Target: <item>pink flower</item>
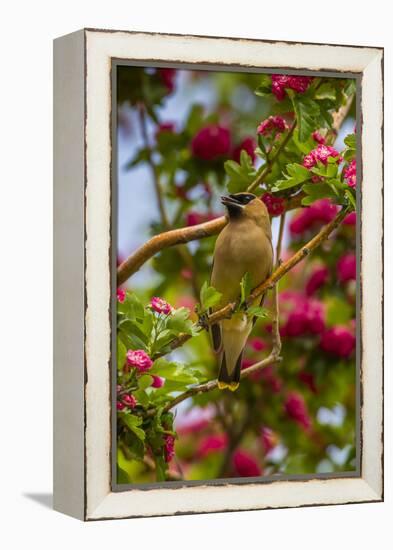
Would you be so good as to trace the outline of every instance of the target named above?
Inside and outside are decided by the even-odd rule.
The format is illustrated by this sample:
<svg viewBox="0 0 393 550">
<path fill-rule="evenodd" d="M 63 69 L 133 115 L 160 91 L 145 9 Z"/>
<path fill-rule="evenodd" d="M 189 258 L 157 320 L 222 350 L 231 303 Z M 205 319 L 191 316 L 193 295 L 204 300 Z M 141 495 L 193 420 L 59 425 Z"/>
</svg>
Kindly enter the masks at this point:
<svg viewBox="0 0 393 550">
<path fill-rule="evenodd" d="M 261 199 L 265 204 L 267 208 L 270 215 L 273 216 L 278 216 L 282 214 L 285 210 L 285 203 L 284 198 L 276 197 L 270 193 L 264 193 L 261 198 Z"/>
<path fill-rule="evenodd" d="M 289 226 L 290 232 L 293 236 L 302 234 L 309 229 L 316 225 L 329 223 L 336 215 L 338 210 L 337 206 L 331 203 L 329 199 L 321 199 L 316 201 L 309 207 L 300 210 L 292 219 Z"/>
<path fill-rule="evenodd" d="M 241 150 L 244 150 L 251 158 L 252 162 L 254 162 L 256 157 L 255 155 L 256 141 L 251 137 L 245 137 L 240 143 L 240 144 L 235 147 L 232 152 L 232 159 L 239 163 L 240 163 Z"/>
<path fill-rule="evenodd" d="M 171 68 L 161 68 L 163 69 L 158 69 L 158 73 L 163 84 L 169 94 L 173 92 L 175 87 L 175 84 L 176 70 Z"/>
<path fill-rule="evenodd" d="M 353 159 L 348 166 L 343 169 L 344 182 L 345 181 L 350 187 L 356 187 L 356 159 Z"/>
<path fill-rule="evenodd" d="M 122 403 L 126 406 L 131 409 L 135 408 L 137 402 L 135 398 L 132 394 L 126 394 L 122 396 Z"/>
<path fill-rule="evenodd" d="M 203 458 L 213 453 L 221 452 L 223 450 L 227 447 L 228 441 L 226 434 L 219 434 L 217 435 L 209 435 L 204 438 L 200 443 L 197 452 L 198 458 Z"/>
<path fill-rule="evenodd" d="M 340 282 L 345 282 L 353 280 L 356 280 L 356 254 L 350 253 L 343 256 L 338 260 L 337 265 L 337 275 Z"/>
<path fill-rule="evenodd" d="M 117 288 L 117 300 L 121 303 L 123 303 L 125 300 L 126 296 L 126 292 L 125 290 L 121 288 Z"/>
<path fill-rule="evenodd" d="M 276 74 L 272 74 L 272 92 L 276 97 L 280 101 L 284 99 L 286 95 L 285 88 L 289 88 L 299 93 L 304 93 L 307 89 L 314 77 L 298 76 L 282 75 Z"/>
<path fill-rule="evenodd" d="M 268 366 L 260 371 L 261 378 L 270 388 L 273 393 L 278 393 L 281 391 L 283 384 L 282 379 L 277 376 L 275 372 L 275 368 L 272 366 Z"/>
<path fill-rule="evenodd" d="M 144 372 L 150 369 L 153 363 L 153 362 L 147 353 L 143 350 L 128 350 L 126 356 L 128 366 L 134 367 L 140 372 Z"/>
<path fill-rule="evenodd" d="M 257 128 L 257 133 L 266 136 L 270 135 L 274 132 L 283 132 L 288 129 L 288 125 L 283 117 L 276 115 L 278 116 L 270 116 L 259 124 Z"/>
<path fill-rule="evenodd" d="M 157 297 L 153 297 L 150 301 L 151 306 L 154 311 L 160 314 L 169 315 L 173 310 L 172 306 L 167 302 L 161 298 Z"/>
<path fill-rule="evenodd" d="M 324 145 L 326 140 L 325 139 L 318 131 L 314 131 L 312 134 L 312 137 L 314 141 L 315 141 L 319 144 Z"/>
<path fill-rule="evenodd" d="M 313 374 L 309 372 L 303 370 L 301 371 L 300 371 L 298 375 L 298 379 L 310 389 L 313 393 L 317 393 L 317 390 L 315 382 L 315 378 Z"/>
<path fill-rule="evenodd" d="M 320 288 L 326 283 L 329 275 L 328 267 L 324 266 L 320 266 L 315 268 L 309 278 L 306 284 L 305 288 L 307 296 L 311 296 Z"/>
<path fill-rule="evenodd" d="M 278 439 L 277 435 L 274 431 L 267 427 L 263 427 L 261 433 L 261 439 L 263 447 L 265 454 L 267 454 L 274 448 L 275 448 L 278 443 Z"/>
<path fill-rule="evenodd" d="M 122 402 L 118 401 L 117 402 L 116 406 L 118 411 L 120 411 L 124 410 L 125 406 Z"/>
<path fill-rule="evenodd" d="M 356 340 L 351 330 L 343 326 L 336 326 L 325 331 L 321 339 L 320 346 L 322 350 L 330 354 L 343 358 L 348 358 L 352 353 L 355 348 Z"/>
<path fill-rule="evenodd" d="M 337 150 L 330 146 L 320 144 L 314 149 L 304 157 L 302 165 L 308 169 L 314 168 L 318 161 L 325 165 L 327 164 L 329 158 L 338 158 L 338 162 L 341 162 L 342 158 Z"/>
<path fill-rule="evenodd" d="M 315 299 L 307 298 L 299 293 L 291 293 L 288 301 L 283 309 L 283 317 L 287 319 L 280 330 L 281 336 L 295 337 L 319 334 L 323 332 L 325 328 L 325 315 L 323 303 Z M 285 292 L 281 295 L 280 300 L 285 302 L 288 298 Z"/>
<path fill-rule="evenodd" d="M 232 460 L 235 473 L 242 477 L 256 477 L 262 475 L 263 472 L 257 461 L 251 454 L 244 450 L 239 449 L 234 452 Z"/>
<path fill-rule="evenodd" d="M 163 387 L 165 383 L 165 379 L 159 376 L 153 375 L 152 374 L 153 380 L 151 387 L 155 388 L 159 388 Z"/>
<path fill-rule="evenodd" d="M 248 345 L 256 352 L 259 352 L 264 350 L 268 347 L 266 343 L 262 338 L 258 337 L 253 337 L 248 341 Z"/>
<path fill-rule="evenodd" d="M 164 437 L 165 442 L 164 446 L 164 450 L 165 460 L 168 464 L 171 461 L 175 454 L 175 450 L 174 448 L 175 442 L 175 438 L 173 435 L 169 434 L 165 434 Z"/>
<path fill-rule="evenodd" d="M 165 122 L 158 125 L 155 134 L 155 139 L 157 140 L 160 135 L 164 133 L 174 133 L 175 131 L 175 127 L 174 123 L 169 122 Z"/>
<path fill-rule="evenodd" d="M 191 144 L 191 149 L 194 156 L 205 161 L 211 161 L 223 156 L 227 155 L 230 149 L 231 140 L 229 128 L 217 125 L 210 125 L 201 129 L 193 138 Z"/>
<path fill-rule="evenodd" d="M 342 225 L 355 226 L 356 224 L 356 212 L 354 211 L 352 212 L 350 212 L 344 219 L 342 223 L 344 224 Z"/>
<path fill-rule="evenodd" d="M 191 211 L 186 214 L 186 225 L 188 226 L 192 226 L 200 224 L 217 218 L 219 215 L 213 212 L 203 213 L 198 212 L 194 211 Z"/>
<path fill-rule="evenodd" d="M 311 420 L 307 408 L 306 404 L 302 395 L 296 392 L 290 392 L 287 396 L 284 405 L 285 410 L 288 416 L 306 430 L 308 430 L 311 426 Z"/>
</svg>

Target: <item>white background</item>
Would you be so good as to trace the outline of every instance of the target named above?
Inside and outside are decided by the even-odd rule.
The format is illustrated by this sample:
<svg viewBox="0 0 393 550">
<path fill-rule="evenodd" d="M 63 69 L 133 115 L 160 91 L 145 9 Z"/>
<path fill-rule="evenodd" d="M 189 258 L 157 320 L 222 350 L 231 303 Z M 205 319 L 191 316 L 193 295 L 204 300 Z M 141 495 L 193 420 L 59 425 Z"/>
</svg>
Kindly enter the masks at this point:
<svg viewBox="0 0 393 550">
<path fill-rule="evenodd" d="M 392 547 L 392 391 L 392 295 L 391 291 L 392 203 L 392 30 L 387 1 L 360 2 L 354 0 L 306 1 L 302 0 L 241 2 L 169 0 L 161 1 L 112 0 L 106 3 L 96 0 L 16 1 L 2 5 L 0 110 L 1 264 L 0 278 L 2 323 L 1 338 L 2 388 L 0 404 L 1 433 L 0 544 L 5 549 L 23 548 L 63 549 L 87 547 L 96 549 L 133 548 L 192 549 L 264 547 L 283 549 L 321 550 L 334 548 L 383 549 Z M 385 117 L 386 291 L 386 365 L 385 370 L 386 492 L 384 504 L 359 505 L 117 521 L 82 523 L 50 510 L 52 429 L 52 296 L 52 39 L 83 27 L 89 27 L 199 34 L 385 46 Z"/>
</svg>

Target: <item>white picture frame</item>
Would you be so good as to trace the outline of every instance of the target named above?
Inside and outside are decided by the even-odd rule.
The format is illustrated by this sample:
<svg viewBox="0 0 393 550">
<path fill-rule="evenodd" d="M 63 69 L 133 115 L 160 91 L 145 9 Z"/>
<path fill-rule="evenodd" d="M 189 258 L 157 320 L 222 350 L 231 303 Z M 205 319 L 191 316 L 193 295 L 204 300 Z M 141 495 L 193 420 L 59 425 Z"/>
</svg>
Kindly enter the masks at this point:
<svg viewBox="0 0 393 550">
<path fill-rule="evenodd" d="M 214 37 L 187 36 L 86 29 L 54 40 L 54 149 L 55 223 L 54 246 L 55 265 L 54 398 L 54 509 L 83 520 L 156 516 L 164 515 L 382 501 L 383 497 L 383 127 L 383 49 L 367 47 L 278 42 Z M 359 476 L 315 478 L 242 483 L 208 484 L 203 482 L 174 488 L 162 486 L 114 492 L 111 482 L 111 300 L 113 285 L 111 273 L 111 154 L 112 60 L 128 60 L 135 63 L 158 64 L 258 68 L 269 71 L 350 73 L 356 75 L 360 84 L 361 145 L 362 171 L 360 200 L 361 294 L 360 413 L 359 440 L 361 454 Z"/>
</svg>

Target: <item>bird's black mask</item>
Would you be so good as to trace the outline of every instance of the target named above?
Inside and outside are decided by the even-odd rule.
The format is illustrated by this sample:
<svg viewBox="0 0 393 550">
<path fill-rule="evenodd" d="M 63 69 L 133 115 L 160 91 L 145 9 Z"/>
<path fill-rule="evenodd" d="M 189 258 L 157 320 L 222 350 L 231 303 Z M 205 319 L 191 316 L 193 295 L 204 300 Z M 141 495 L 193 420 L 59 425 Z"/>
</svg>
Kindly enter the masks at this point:
<svg viewBox="0 0 393 550">
<path fill-rule="evenodd" d="M 227 208 L 230 218 L 234 218 L 240 216 L 245 206 L 251 201 L 257 197 L 253 194 L 249 193 L 239 193 L 237 194 L 231 194 L 227 196 L 222 196 L 221 199 L 222 204 Z"/>
</svg>

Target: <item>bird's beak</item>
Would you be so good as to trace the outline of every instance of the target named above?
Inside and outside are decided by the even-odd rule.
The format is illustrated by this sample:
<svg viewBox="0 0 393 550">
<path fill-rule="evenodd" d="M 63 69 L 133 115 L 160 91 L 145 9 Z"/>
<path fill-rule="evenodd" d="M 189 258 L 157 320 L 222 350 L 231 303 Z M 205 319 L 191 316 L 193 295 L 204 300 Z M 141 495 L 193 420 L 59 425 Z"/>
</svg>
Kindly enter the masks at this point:
<svg viewBox="0 0 393 550">
<path fill-rule="evenodd" d="M 221 196 L 221 203 L 225 206 L 230 210 L 240 210 L 244 208 L 244 205 L 240 203 L 236 196 L 236 195 L 231 194 L 228 196 Z"/>
</svg>

